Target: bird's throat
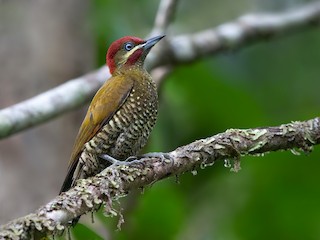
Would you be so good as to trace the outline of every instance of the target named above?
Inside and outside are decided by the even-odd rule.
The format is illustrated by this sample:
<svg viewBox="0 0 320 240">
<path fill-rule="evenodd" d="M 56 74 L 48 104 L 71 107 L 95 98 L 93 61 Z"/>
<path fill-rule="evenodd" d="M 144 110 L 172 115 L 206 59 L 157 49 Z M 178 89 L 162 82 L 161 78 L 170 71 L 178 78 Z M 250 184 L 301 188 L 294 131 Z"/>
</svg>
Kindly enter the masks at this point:
<svg viewBox="0 0 320 240">
<path fill-rule="evenodd" d="M 125 63 L 125 65 L 130 66 L 137 64 L 141 64 L 142 63 L 144 59 L 142 59 L 143 51 L 143 49 L 139 48 L 141 49 L 138 49 L 131 54 L 127 59 Z"/>
</svg>

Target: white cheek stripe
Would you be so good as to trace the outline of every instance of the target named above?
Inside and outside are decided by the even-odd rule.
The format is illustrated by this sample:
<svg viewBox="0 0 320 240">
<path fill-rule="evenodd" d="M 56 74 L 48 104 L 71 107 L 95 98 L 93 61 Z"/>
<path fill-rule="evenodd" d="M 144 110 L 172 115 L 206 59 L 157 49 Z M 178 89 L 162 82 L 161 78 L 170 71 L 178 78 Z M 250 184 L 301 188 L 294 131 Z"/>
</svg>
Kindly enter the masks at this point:
<svg viewBox="0 0 320 240">
<path fill-rule="evenodd" d="M 145 44 L 141 44 L 136 46 L 133 48 L 133 49 L 126 53 L 120 61 L 120 64 L 125 64 L 128 58 L 137 50 L 143 47 Z"/>
</svg>

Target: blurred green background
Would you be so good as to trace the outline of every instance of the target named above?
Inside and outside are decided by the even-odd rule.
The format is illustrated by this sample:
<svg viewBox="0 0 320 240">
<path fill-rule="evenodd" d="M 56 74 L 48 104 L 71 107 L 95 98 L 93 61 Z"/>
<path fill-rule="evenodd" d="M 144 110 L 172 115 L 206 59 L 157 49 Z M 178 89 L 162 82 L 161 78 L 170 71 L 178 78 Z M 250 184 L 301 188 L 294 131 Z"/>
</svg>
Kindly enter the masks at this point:
<svg viewBox="0 0 320 240">
<path fill-rule="evenodd" d="M 133 203 L 124 214 L 125 222 L 122 227 L 122 231 L 110 232 L 112 239 L 278 239 L 320 239 L 320 209 L 319 205 L 320 193 L 319 186 L 320 150 L 317 146 L 315 151 L 308 155 L 295 156 L 290 152 L 271 153 L 263 157 L 242 157 L 242 170 L 238 173 L 232 173 L 220 163 L 213 167 L 198 171 L 198 175 L 186 174 L 180 177 L 180 184 L 175 183 L 175 179 L 168 179 L 155 184 L 141 195 L 134 195 L 135 201 L 128 199 L 123 201 Z M 277 125 L 295 120 L 303 120 L 315 117 L 319 114 L 320 99 L 319 95 L 320 83 L 320 30 L 316 28 L 246 47 L 238 51 L 220 54 L 190 64 L 177 67 L 161 87 L 159 119 L 147 151 L 168 151 L 197 139 L 202 138 L 224 131 L 229 128 L 244 128 Z M 98 54 L 101 65 L 104 61 L 105 38 L 110 42 L 117 37 L 130 34 L 146 35 L 151 28 L 157 4 L 149 1 L 140 1 L 133 4 L 125 2 L 119 9 L 119 3 L 96 1 L 96 7 L 93 11 L 97 37 Z M 293 6 L 282 1 L 263 3 L 248 1 L 199 1 L 180 1 L 175 21 L 169 30 L 169 36 L 179 33 L 188 33 L 214 26 L 251 11 L 278 10 Z M 106 13 L 112 13 L 112 21 L 104 17 Z M 119 12 L 126 12 L 126 18 L 118 16 Z"/>
<path fill-rule="evenodd" d="M 200 171 L 195 176 L 190 173 L 179 176 L 179 184 L 172 178 L 161 181 L 145 189 L 143 193 L 132 193 L 120 201 L 125 222 L 120 231 L 116 231 L 118 218 L 105 218 L 99 211 L 95 224 L 83 221 L 74 231 L 75 239 L 196 239 L 203 240 L 216 239 L 227 240 L 270 239 L 320 239 L 320 185 L 320 147 L 317 146 L 311 154 L 298 156 L 288 152 L 274 152 L 261 157 L 242 157 L 241 172 L 235 173 L 231 172 L 220 163 Z M 207 137 L 231 128 L 248 128 L 278 125 L 293 121 L 310 119 L 319 115 L 320 97 L 320 29 L 316 27 L 244 47 L 238 50 L 211 56 L 193 63 L 177 66 L 161 87 L 159 119 L 145 151 L 169 151 L 198 139 Z M 92 37 L 96 68 L 105 63 L 105 53 L 108 45 L 117 38 L 126 35 L 146 36 L 152 28 L 159 1 L 140 0 L 135 2 L 127 0 L 111 1 L 94 0 L 90 2 L 88 13 L 85 17 L 85 27 Z M 189 33 L 213 27 L 249 12 L 279 11 L 306 3 L 311 1 L 264 1 L 245 0 L 239 1 L 223 0 L 205 0 L 193 1 L 179 1 L 176 17 L 168 32 L 168 37 L 178 34 Z"/>
</svg>

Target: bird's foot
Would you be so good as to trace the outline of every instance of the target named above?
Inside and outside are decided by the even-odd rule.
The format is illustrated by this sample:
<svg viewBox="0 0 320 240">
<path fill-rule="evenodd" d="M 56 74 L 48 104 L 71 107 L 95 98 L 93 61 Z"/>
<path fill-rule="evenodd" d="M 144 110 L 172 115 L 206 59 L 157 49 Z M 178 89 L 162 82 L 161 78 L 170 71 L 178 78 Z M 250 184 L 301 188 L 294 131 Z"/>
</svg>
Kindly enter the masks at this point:
<svg viewBox="0 0 320 240">
<path fill-rule="evenodd" d="M 147 157 L 152 158 L 160 158 L 162 163 L 165 162 L 172 162 L 173 159 L 171 155 L 170 154 L 170 153 L 157 152 L 153 152 L 151 153 L 147 153 L 140 156 L 139 155 L 139 159 Z"/>
<path fill-rule="evenodd" d="M 138 156 L 132 156 L 128 157 L 125 161 L 126 162 L 132 162 L 137 160 L 140 159 Z"/>
<path fill-rule="evenodd" d="M 167 162 L 165 163 L 172 162 L 173 159 L 170 153 L 156 152 L 151 152 L 153 153 L 148 153 L 138 156 L 131 156 L 129 157 L 125 160 L 118 160 L 111 156 L 107 154 L 101 154 L 99 157 L 104 160 L 108 161 L 111 165 L 117 166 L 122 165 L 127 165 L 131 162 L 137 161 L 143 158 L 160 158 L 162 163 Z"/>
<path fill-rule="evenodd" d="M 98 156 L 100 157 L 98 158 L 100 158 L 109 162 L 111 166 L 112 165 L 122 165 L 126 162 L 119 160 L 118 160 L 115 158 L 107 154 L 102 154 Z"/>
</svg>

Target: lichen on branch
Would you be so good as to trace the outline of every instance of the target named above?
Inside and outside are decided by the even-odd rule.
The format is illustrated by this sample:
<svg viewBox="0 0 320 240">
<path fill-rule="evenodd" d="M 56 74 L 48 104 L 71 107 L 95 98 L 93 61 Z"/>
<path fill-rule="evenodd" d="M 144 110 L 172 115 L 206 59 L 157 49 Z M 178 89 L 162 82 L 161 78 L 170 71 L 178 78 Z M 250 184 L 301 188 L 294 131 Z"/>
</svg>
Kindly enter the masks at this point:
<svg viewBox="0 0 320 240">
<path fill-rule="evenodd" d="M 75 218 L 89 212 L 96 211 L 103 203 L 106 215 L 116 215 L 117 211 L 113 207 L 113 201 L 124 196 L 133 189 L 147 186 L 164 178 L 177 175 L 213 165 L 217 161 L 227 161 L 226 166 L 232 166 L 232 170 L 236 171 L 240 170 L 240 160 L 241 156 L 261 154 L 279 150 L 300 150 L 307 153 L 311 152 L 314 145 L 320 144 L 320 117 L 306 121 L 289 123 L 274 127 L 247 129 L 230 129 L 225 132 L 203 139 L 195 141 L 187 145 L 178 148 L 171 152 L 163 154 L 161 158 L 151 154 L 140 157 L 133 161 L 120 165 L 113 165 L 107 168 L 92 178 L 78 180 L 76 186 L 68 191 L 58 196 L 43 207 L 39 208 L 36 212 L 8 223 L 0 227 L 0 239 L 31 239 L 39 233 L 44 233 L 48 235 L 61 234 L 66 228 L 70 227 L 70 222 Z"/>
</svg>

